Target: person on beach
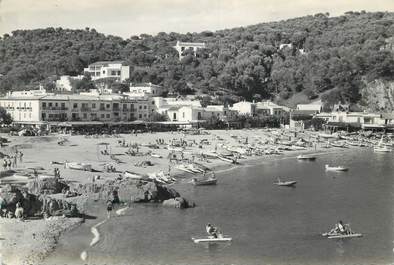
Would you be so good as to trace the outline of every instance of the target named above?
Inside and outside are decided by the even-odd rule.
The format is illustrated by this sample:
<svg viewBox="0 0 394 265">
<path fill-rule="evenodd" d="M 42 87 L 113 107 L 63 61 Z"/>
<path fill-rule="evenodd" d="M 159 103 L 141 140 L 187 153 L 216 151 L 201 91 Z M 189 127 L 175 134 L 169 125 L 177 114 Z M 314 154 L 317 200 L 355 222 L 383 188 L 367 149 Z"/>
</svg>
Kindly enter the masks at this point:
<svg viewBox="0 0 394 265">
<path fill-rule="evenodd" d="M 108 200 L 107 203 L 107 217 L 109 220 L 111 216 L 111 212 L 113 209 L 113 205 L 111 200 Z"/>
<path fill-rule="evenodd" d="M 19 202 L 16 204 L 15 217 L 19 220 L 23 220 L 24 214 L 24 210 L 20 203 Z"/>
<path fill-rule="evenodd" d="M 217 238 L 217 236 L 218 228 L 214 226 L 209 223 L 206 226 L 206 232 L 207 232 L 209 236 L 211 236 L 215 238 Z"/>
</svg>

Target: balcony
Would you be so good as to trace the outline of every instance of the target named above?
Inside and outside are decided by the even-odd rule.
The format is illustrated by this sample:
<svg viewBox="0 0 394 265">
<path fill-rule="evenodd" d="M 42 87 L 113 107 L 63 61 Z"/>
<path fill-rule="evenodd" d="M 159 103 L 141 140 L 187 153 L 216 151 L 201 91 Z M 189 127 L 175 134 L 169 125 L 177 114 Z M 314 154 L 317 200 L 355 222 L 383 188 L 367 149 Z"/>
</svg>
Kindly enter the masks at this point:
<svg viewBox="0 0 394 265">
<path fill-rule="evenodd" d="M 66 111 L 69 109 L 65 107 L 43 107 L 42 110 L 47 111 L 58 111 L 58 112 L 62 111 Z"/>
</svg>

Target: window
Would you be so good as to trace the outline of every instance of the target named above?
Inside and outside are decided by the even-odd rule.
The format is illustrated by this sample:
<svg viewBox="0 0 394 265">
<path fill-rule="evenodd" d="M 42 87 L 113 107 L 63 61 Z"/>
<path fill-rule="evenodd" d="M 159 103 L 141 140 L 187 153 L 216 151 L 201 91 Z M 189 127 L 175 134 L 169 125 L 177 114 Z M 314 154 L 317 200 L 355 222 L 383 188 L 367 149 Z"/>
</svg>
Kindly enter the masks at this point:
<svg viewBox="0 0 394 265">
<path fill-rule="evenodd" d="M 52 102 L 48 103 L 48 106 L 51 107 L 52 107 Z"/>
<path fill-rule="evenodd" d="M 78 103 L 73 103 L 73 107 L 74 109 L 78 108 Z"/>
<path fill-rule="evenodd" d="M 144 105 L 144 109 L 147 109 L 147 107 L 148 106 Z"/>
<path fill-rule="evenodd" d="M 83 113 L 83 118 L 86 119 L 87 119 L 87 113 Z"/>
<path fill-rule="evenodd" d="M 102 111 L 105 107 L 105 104 L 104 103 L 100 103 L 100 108 Z"/>
<path fill-rule="evenodd" d="M 65 109 L 65 103 L 61 103 L 61 108 L 64 109 Z"/>
<path fill-rule="evenodd" d="M 55 106 L 56 107 L 58 107 L 58 103 L 56 101 Z"/>
<path fill-rule="evenodd" d="M 112 69 L 111 74 L 113 76 L 117 75 L 116 74 L 116 71 L 113 71 Z"/>
<path fill-rule="evenodd" d="M 92 109 L 95 109 L 96 107 L 96 103 L 92 103 Z"/>
<path fill-rule="evenodd" d="M 173 120 L 176 120 L 177 118 L 176 113 L 173 113 Z"/>
<path fill-rule="evenodd" d="M 106 104 L 106 108 L 109 109 L 110 108 L 110 104 Z"/>
<path fill-rule="evenodd" d="M 145 119 L 147 116 L 147 114 L 144 114 Z"/>
<path fill-rule="evenodd" d="M 120 76 L 121 75 L 121 71 L 117 71 L 117 75 Z"/>
<path fill-rule="evenodd" d="M 123 104 L 123 110 L 127 110 L 127 104 Z"/>
<path fill-rule="evenodd" d="M 101 118 L 105 118 L 105 115 L 103 114 L 101 114 Z"/>
<path fill-rule="evenodd" d="M 140 111 L 142 108 L 141 104 L 139 107 Z"/>
<path fill-rule="evenodd" d="M 130 107 L 131 111 L 134 111 L 134 104 L 131 104 Z"/>
<path fill-rule="evenodd" d="M 43 108 L 46 108 L 46 102 L 43 102 L 42 105 Z"/>
<path fill-rule="evenodd" d="M 185 118 L 185 112 L 183 112 L 182 115 L 183 118 Z"/>
<path fill-rule="evenodd" d="M 42 115 L 42 120 L 45 120 L 46 118 L 46 113 L 42 113 L 41 117 Z"/>
<path fill-rule="evenodd" d="M 152 101 L 152 105 L 156 104 L 155 103 L 155 101 Z"/>
<path fill-rule="evenodd" d="M 142 118 L 142 114 L 139 114 L 139 118 L 141 119 Z"/>
<path fill-rule="evenodd" d="M 106 118 L 110 118 L 110 114 L 106 114 Z"/>
</svg>

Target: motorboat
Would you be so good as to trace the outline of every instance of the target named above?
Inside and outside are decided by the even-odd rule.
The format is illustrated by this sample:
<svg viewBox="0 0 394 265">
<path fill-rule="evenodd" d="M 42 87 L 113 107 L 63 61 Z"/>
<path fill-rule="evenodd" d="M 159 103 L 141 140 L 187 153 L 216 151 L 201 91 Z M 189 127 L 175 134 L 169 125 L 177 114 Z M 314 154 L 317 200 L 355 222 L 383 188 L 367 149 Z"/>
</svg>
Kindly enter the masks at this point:
<svg viewBox="0 0 394 265">
<path fill-rule="evenodd" d="M 148 179 L 148 177 L 142 175 L 134 172 L 129 171 L 125 171 L 123 174 L 125 178 L 136 179 L 140 180 L 144 179 Z"/>
<path fill-rule="evenodd" d="M 278 178 L 279 179 L 275 182 L 273 183 L 276 185 L 281 186 L 285 186 L 289 187 L 293 186 L 298 182 L 294 181 L 282 181 Z"/>
<path fill-rule="evenodd" d="M 348 171 L 348 168 L 341 166 L 332 167 L 328 165 L 325 165 L 325 170 L 328 171 Z"/>
<path fill-rule="evenodd" d="M 311 155 L 298 155 L 297 158 L 299 160 L 308 160 L 312 161 L 316 160 L 316 157 Z"/>
<path fill-rule="evenodd" d="M 346 234 L 336 233 L 323 233 L 322 235 L 323 237 L 327 237 L 329 239 L 338 239 L 355 238 L 364 236 L 360 233 L 355 233 L 351 232 Z"/>
</svg>

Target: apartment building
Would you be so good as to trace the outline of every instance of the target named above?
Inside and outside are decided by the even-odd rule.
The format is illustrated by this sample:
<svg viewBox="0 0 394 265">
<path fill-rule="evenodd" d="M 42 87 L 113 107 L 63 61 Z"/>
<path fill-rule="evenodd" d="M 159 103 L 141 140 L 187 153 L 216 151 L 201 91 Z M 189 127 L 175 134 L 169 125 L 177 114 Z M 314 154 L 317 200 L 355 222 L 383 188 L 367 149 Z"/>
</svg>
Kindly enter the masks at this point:
<svg viewBox="0 0 394 265">
<path fill-rule="evenodd" d="M 132 96 L 139 96 L 137 97 L 146 96 L 151 96 L 155 97 L 162 96 L 165 91 L 166 93 L 166 90 L 161 86 L 150 83 L 132 84 L 131 82 L 129 92 L 124 93 L 124 94 Z"/>
<path fill-rule="evenodd" d="M 105 78 L 114 78 L 119 81 L 123 82 L 124 81 L 130 77 L 130 67 L 126 65 L 125 65 L 123 61 L 100 61 L 89 65 L 87 68 L 84 68 L 84 72 L 86 75 L 86 73 L 90 75 L 93 81 L 94 80 Z"/>
</svg>

